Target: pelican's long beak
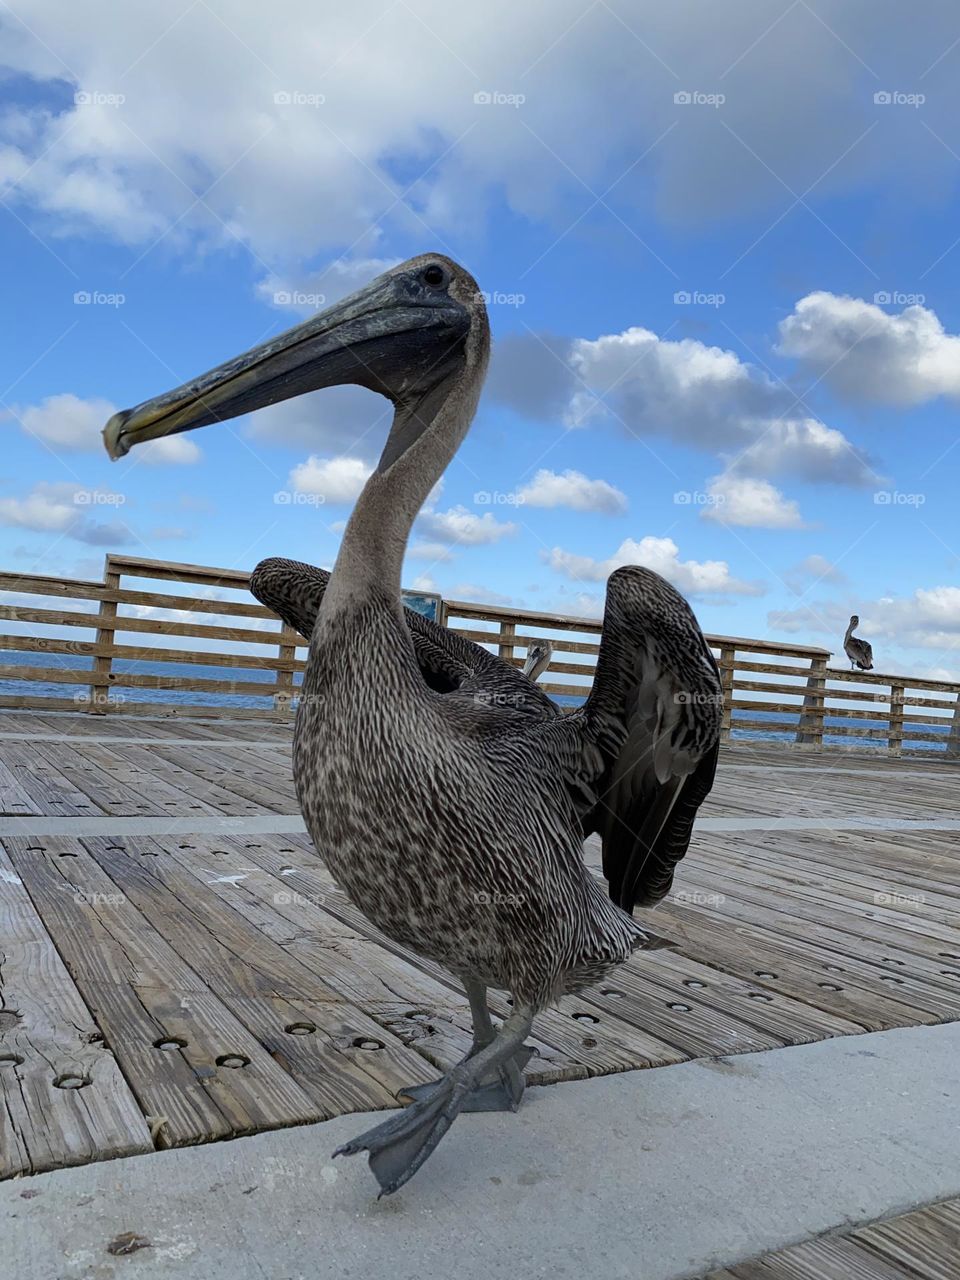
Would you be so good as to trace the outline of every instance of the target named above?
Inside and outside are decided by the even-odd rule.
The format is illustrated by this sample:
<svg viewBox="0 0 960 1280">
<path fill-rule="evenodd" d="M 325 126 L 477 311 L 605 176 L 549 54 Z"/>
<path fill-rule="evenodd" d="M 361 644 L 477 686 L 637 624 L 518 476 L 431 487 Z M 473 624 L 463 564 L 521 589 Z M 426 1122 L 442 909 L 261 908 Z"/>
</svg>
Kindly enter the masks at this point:
<svg viewBox="0 0 960 1280">
<path fill-rule="evenodd" d="M 424 329 L 440 330 L 441 350 L 462 337 L 463 312 L 448 300 L 421 297 L 408 274 L 400 270 L 384 274 L 359 291 L 299 325 L 167 393 L 112 415 L 103 432 L 106 449 L 112 459 L 123 457 L 134 445 L 238 416 L 270 404 L 323 387 L 348 383 L 360 384 L 395 399 L 430 368 L 430 360 L 437 361 L 437 344 L 424 340 Z"/>
</svg>

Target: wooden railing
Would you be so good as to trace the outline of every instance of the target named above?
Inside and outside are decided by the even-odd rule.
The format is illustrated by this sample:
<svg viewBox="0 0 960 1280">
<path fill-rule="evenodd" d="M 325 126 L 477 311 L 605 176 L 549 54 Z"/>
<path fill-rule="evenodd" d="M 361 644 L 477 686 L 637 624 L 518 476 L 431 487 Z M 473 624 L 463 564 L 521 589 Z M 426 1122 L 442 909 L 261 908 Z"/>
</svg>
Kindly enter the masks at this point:
<svg viewBox="0 0 960 1280">
<path fill-rule="evenodd" d="M 6 572 L 0 578 L 0 672 L 0 708 L 200 716 L 290 719 L 306 657 L 304 640 L 251 598 L 247 571 L 174 563 L 112 553 L 107 556 L 102 582 L 67 580 Z M 814 747 L 846 745 L 882 747 L 892 754 L 929 754 L 941 759 L 960 757 L 960 683 L 829 668 L 830 651 L 819 647 L 729 636 L 707 636 L 719 663 L 724 694 L 723 737 L 770 736 Z M 548 693 L 571 705 L 590 692 L 601 628 L 598 620 L 447 600 L 440 615 L 448 626 L 520 665 L 530 644 L 549 637 L 555 652 L 541 683 Z M 45 655 L 33 663 L 19 655 Z"/>
</svg>

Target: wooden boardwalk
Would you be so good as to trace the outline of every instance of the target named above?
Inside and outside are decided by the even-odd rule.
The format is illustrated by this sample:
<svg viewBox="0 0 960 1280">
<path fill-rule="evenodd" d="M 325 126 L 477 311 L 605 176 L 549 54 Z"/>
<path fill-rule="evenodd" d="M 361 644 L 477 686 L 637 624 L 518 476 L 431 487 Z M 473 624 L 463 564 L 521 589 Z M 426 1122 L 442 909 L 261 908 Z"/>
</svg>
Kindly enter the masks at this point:
<svg viewBox="0 0 960 1280">
<path fill-rule="evenodd" d="M 960 1273 L 960 1199 L 934 1205 L 844 1234 L 820 1238 L 729 1268 L 712 1272 L 701 1280 L 955 1280 Z"/>
<path fill-rule="evenodd" d="M 337 889 L 301 828 L 290 773 L 291 727 L 281 723 L 171 720 L 16 712 L 0 715 L 0 1172 L 5 1177 L 163 1147 L 197 1143 L 394 1104 L 403 1086 L 431 1079 L 467 1050 L 470 1020 L 464 995 L 447 975 L 378 935 Z M 600 987 L 540 1016 L 529 1078 L 543 1083 L 960 1018 L 960 765 L 764 746 L 725 747 L 719 777 L 671 899 L 646 919 L 657 941 Z"/>
</svg>

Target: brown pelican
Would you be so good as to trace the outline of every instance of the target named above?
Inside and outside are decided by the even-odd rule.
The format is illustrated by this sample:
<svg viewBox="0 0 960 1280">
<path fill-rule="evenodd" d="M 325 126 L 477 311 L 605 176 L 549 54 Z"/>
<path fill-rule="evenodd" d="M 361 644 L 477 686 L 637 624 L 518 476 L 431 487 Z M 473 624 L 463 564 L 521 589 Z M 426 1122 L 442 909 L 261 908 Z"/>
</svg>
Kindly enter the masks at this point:
<svg viewBox="0 0 960 1280">
<path fill-rule="evenodd" d="M 868 642 L 852 634 L 860 621 L 858 615 L 852 615 L 844 637 L 843 645 L 846 656 L 850 659 L 851 669 L 872 670 L 873 666 L 872 653 L 872 647 Z"/>
<path fill-rule="evenodd" d="M 522 674 L 531 681 L 536 682 L 544 671 L 549 667 L 554 652 L 552 643 L 546 639 L 530 646 L 527 651 L 527 655 L 522 670 Z"/>
<path fill-rule="evenodd" d="M 645 935 L 630 913 L 635 904 L 649 906 L 663 898 L 689 842 L 696 811 L 713 784 L 723 698 L 716 664 L 687 602 L 657 573 L 635 565 L 610 575 L 594 685 L 584 705 L 568 715 L 531 716 L 511 705 L 436 690 L 424 677 L 400 601 L 401 566 L 412 522 L 471 425 L 487 368 L 490 329 L 478 285 L 466 271 L 441 255 L 425 255 L 394 268 L 325 312 L 179 388 L 112 417 L 105 430 L 106 449 L 117 458 L 139 442 L 213 423 L 319 387 L 356 382 L 391 398 L 396 410 L 385 448 L 351 515 L 312 635 L 294 741 L 294 772 L 303 816 L 318 851 L 351 899 L 387 936 L 441 965 L 464 983 L 474 1018 L 471 1052 L 434 1085 L 412 1091 L 413 1104 L 339 1149 L 336 1155 L 366 1152 L 383 1194 L 396 1190 L 421 1166 L 461 1110 L 518 1107 L 533 1016 L 563 994 L 591 986 L 645 943 Z M 600 833 L 609 898 L 581 860 L 584 836 Z M 484 991 L 489 985 L 510 992 L 514 1009 L 498 1029 L 491 1022 Z"/>
<path fill-rule="evenodd" d="M 522 671 L 502 661 L 499 657 L 409 608 L 402 609 L 421 674 L 428 685 L 438 693 L 468 695 L 480 702 L 499 703 L 535 717 L 548 718 L 560 714 L 556 705 L 533 684 L 551 660 L 553 648 L 547 640 L 532 646 Z M 250 593 L 309 641 L 331 576 L 328 571 L 302 562 L 274 557 L 260 562 L 250 574 Z"/>
</svg>

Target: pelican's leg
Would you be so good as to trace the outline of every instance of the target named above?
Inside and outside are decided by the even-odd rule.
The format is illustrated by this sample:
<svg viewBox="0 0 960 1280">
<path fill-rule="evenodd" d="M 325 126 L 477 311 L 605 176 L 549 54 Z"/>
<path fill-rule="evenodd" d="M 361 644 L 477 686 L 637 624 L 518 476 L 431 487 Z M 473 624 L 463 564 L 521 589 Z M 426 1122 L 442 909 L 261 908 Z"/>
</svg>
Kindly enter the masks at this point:
<svg viewBox="0 0 960 1280">
<path fill-rule="evenodd" d="M 532 1026 L 534 1010 L 531 1006 L 516 1007 L 490 1043 L 458 1064 L 442 1079 L 429 1097 L 416 1102 L 397 1115 L 338 1148 L 333 1155 L 353 1155 L 365 1150 L 369 1153 L 369 1165 L 380 1184 L 380 1195 L 391 1194 L 404 1184 L 428 1158 L 464 1106 L 471 1092 L 485 1079 L 500 1077 L 506 1072 L 511 1078 L 516 1071 L 515 1058 Z"/>
<path fill-rule="evenodd" d="M 528 1046 L 520 1045 L 508 1063 L 482 1078 L 466 1098 L 460 1109 L 464 1111 L 516 1110 L 524 1089 L 523 1071 L 534 1051 Z M 473 1041 L 470 1049 L 459 1065 L 468 1062 L 494 1041 L 497 1033 L 490 1016 L 486 995 L 486 987 L 481 983 L 468 979 L 463 981 L 470 1005 L 473 1025 Z M 416 1102 L 430 1098 L 444 1085 L 442 1080 L 408 1087 L 401 1090 L 398 1096 L 411 1098 Z"/>
</svg>

